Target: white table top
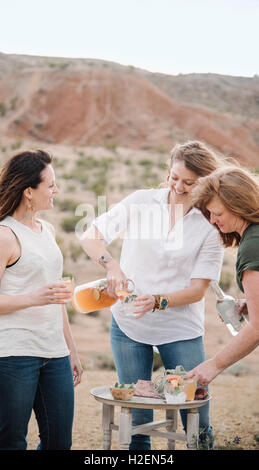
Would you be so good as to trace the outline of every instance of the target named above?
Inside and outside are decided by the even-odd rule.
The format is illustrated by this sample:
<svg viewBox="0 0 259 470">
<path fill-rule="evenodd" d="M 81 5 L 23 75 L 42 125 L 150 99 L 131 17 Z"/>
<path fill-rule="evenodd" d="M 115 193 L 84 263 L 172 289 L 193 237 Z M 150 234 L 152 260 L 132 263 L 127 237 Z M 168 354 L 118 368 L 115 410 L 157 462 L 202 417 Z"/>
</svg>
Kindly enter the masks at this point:
<svg viewBox="0 0 259 470">
<path fill-rule="evenodd" d="M 94 388 L 91 390 L 91 394 L 96 400 L 109 405 L 118 406 L 128 408 L 135 408 L 158 409 L 191 409 L 200 407 L 206 404 L 211 398 L 210 396 L 203 400 L 199 400 L 189 401 L 181 403 L 175 404 L 170 404 L 166 403 L 166 401 L 162 399 L 133 396 L 130 400 L 127 401 L 114 399 L 110 391 L 110 386 L 107 385 Z"/>
</svg>

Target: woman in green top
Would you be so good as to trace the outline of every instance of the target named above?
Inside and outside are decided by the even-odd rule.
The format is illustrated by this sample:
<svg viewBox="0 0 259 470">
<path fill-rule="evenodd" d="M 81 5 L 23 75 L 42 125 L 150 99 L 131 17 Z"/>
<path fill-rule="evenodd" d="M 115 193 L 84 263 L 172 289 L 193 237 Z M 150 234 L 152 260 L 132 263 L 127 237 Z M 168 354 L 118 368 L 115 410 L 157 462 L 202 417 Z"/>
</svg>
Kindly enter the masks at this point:
<svg viewBox="0 0 259 470">
<path fill-rule="evenodd" d="M 188 377 L 195 377 L 202 385 L 207 385 L 222 371 L 254 350 L 259 345 L 259 185 L 258 180 L 247 171 L 235 166 L 217 170 L 205 177 L 199 179 L 196 186 L 193 190 L 193 203 L 207 218 L 210 222 L 218 228 L 221 238 L 225 247 L 238 246 L 236 269 L 237 282 L 241 290 L 245 295 L 247 308 L 249 315 L 249 321 L 235 337 L 218 353 L 211 359 L 200 364 L 188 373 Z"/>
</svg>

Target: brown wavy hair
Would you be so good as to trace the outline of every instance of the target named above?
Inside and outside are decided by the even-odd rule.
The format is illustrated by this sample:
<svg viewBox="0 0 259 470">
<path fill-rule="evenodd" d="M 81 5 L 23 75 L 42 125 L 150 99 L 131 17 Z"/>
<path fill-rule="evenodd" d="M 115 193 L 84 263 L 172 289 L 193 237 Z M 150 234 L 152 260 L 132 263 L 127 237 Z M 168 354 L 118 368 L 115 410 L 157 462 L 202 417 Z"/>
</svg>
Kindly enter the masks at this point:
<svg viewBox="0 0 259 470">
<path fill-rule="evenodd" d="M 197 182 L 192 192 L 193 205 L 200 210 L 207 219 L 210 220 L 210 214 L 207 208 L 208 203 L 215 197 L 218 197 L 225 208 L 232 212 L 236 216 L 240 217 L 249 223 L 254 223 L 259 224 L 259 182 L 258 177 L 254 175 L 249 171 L 240 167 L 234 166 L 227 166 L 213 172 L 210 175 L 200 178 Z M 222 233 L 216 225 L 214 224 L 218 230 L 221 238 L 225 247 L 239 246 L 241 237 L 237 232 L 227 233 Z"/>
<path fill-rule="evenodd" d="M 217 153 L 202 142 L 197 140 L 187 141 L 186 143 L 182 144 L 179 143 L 174 146 L 171 152 L 170 158 L 168 161 L 168 171 L 167 182 L 163 185 L 166 186 L 168 182 L 172 166 L 176 162 L 180 161 L 184 163 L 187 169 L 192 171 L 200 177 L 206 176 L 220 167 L 225 164 L 229 164 L 229 159 L 222 155 Z"/>
<path fill-rule="evenodd" d="M 21 202 L 24 190 L 29 187 L 36 189 L 42 179 L 41 173 L 47 165 L 52 163 L 52 157 L 46 150 L 28 150 L 19 153 L 13 156 L 6 161 L 3 166 L 0 173 L 0 220 L 3 220 L 7 216 L 13 214 Z"/>
</svg>

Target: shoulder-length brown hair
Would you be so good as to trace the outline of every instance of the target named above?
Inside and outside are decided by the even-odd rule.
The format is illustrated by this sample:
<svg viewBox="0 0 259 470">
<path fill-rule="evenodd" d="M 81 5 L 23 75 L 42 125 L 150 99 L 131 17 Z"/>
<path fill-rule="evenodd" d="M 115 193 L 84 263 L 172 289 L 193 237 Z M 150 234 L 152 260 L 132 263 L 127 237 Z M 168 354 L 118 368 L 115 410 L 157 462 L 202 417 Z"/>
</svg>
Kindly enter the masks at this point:
<svg viewBox="0 0 259 470">
<path fill-rule="evenodd" d="M 207 208 L 208 203 L 215 197 L 218 197 L 224 206 L 235 215 L 250 223 L 254 223 L 259 224 L 259 183 L 258 178 L 247 170 L 236 166 L 226 166 L 215 171 L 209 175 L 198 179 L 192 193 L 193 205 L 200 210 L 207 219 L 210 220 L 210 214 Z M 240 236 L 237 232 L 227 233 L 222 233 L 215 224 L 225 247 L 238 246 L 240 242 Z"/>
<path fill-rule="evenodd" d="M 52 157 L 47 151 L 41 150 L 27 150 L 13 156 L 4 163 L 0 173 L 0 220 L 2 220 L 9 215 L 12 215 L 21 202 L 24 190 L 29 187 L 36 189 L 42 180 L 41 175 L 42 170 L 49 164 L 52 162 Z"/>
</svg>

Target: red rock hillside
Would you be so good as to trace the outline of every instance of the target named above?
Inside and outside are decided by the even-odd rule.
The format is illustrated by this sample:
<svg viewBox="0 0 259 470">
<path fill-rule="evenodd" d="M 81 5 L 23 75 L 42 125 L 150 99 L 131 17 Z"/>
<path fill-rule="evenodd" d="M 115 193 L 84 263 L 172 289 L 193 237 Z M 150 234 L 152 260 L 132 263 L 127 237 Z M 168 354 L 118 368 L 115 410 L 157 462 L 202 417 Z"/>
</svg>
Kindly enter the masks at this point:
<svg viewBox="0 0 259 470">
<path fill-rule="evenodd" d="M 241 105 L 239 111 L 236 101 L 234 113 L 219 110 L 214 96 L 208 97 L 206 107 L 197 94 L 197 75 L 193 83 L 196 100 L 189 105 L 182 98 L 184 89 L 179 96 L 179 87 L 171 88 L 169 94 L 164 84 L 168 76 L 163 75 L 163 87 L 158 80 L 154 81 L 154 74 L 108 62 L 87 59 L 60 59 L 0 54 L 0 131 L 2 135 L 19 138 L 31 136 L 39 141 L 83 145 L 107 145 L 107 143 L 132 148 L 153 149 L 162 148 L 169 150 L 176 140 L 191 138 L 201 139 L 224 153 L 238 157 L 243 164 L 254 167 L 259 167 L 259 117 L 244 116 Z M 251 78 L 251 82 L 258 87 L 258 103 L 259 101 L 259 81 Z M 206 81 L 202 75 L 203 88 L 206 92 Z M 191 85 L 189 80 L 188 89 L 189 94 Z M 208 89 L 210 77 L 207 75 Z"/>
</svg>

